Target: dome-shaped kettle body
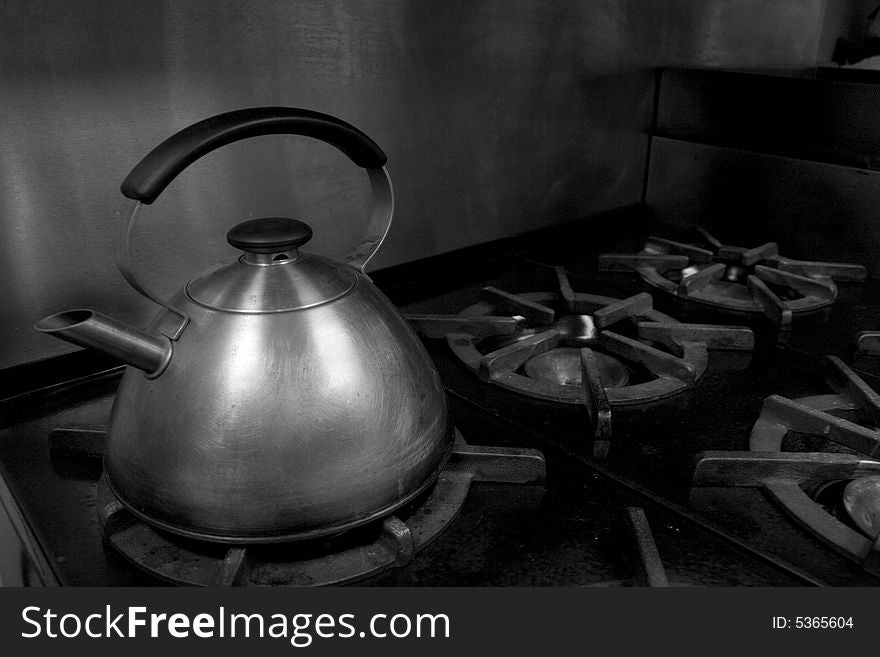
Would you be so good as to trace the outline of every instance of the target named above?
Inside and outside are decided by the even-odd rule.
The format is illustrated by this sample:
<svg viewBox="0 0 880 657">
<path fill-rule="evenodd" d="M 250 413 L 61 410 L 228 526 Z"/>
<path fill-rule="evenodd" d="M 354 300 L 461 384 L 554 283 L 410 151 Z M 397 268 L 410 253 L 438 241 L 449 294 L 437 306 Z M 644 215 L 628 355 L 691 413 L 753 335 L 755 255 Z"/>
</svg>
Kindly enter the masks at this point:
<svg viewBox="0 0 880 657">
<path fill-rule="evenodd" d="M 363 276 L 350 270 L 355 277 L 351 289 L 338 298 L 298 310 L 258 313 L 231 312 L 199 305 L 184 292 L 173 301 L 190 315 L 190 323 L 174 347 L 174 356 L 161 376 L 151 379 L 130 367 L 123 378 L 112 414 L 105 459 L 110 486 L 128 508 L 153 524 L 178 533 L 218 540 L 289 540 L 333 533 L 389 513 L 410 500 L 434 482 L 451 449 L 452 433 L 443 386 L 423 346 L 390 302 Z"/>
</svg>

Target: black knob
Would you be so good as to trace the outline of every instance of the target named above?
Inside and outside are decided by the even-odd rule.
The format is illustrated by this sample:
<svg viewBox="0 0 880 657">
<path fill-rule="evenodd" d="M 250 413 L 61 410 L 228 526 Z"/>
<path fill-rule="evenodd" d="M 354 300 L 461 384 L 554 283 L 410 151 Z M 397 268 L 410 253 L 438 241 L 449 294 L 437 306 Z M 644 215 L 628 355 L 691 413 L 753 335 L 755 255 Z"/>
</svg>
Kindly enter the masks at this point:
<svg viewBox="0 0 880 657">
<path fill-rule="evenodd" d="M 308 242 L 313 234 L 311 227 L 305 223 L 294 219 L 281 217 L 265 217 L 247 221 L 234 226 L 227 234 L 227 242 L 234 247 L 247 252 L 263 254 L 270 253 L 278 253 L 288 250 L 297 248 Z"/>
</svg>

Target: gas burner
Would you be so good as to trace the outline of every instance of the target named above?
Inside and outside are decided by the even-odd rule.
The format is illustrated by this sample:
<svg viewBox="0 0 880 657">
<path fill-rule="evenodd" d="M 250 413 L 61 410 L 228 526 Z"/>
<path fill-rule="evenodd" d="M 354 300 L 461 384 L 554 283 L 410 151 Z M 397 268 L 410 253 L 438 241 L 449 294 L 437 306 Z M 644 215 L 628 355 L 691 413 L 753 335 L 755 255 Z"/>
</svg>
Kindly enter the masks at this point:
<svg viewBox="0 0 880 657">
<path fill-rule="evenodd" d="M 708 348 L 752 350 L 755 338 L 748 328 L 682 323 L 653 309 L 651 295 L 643 293 L 624 299 L 574 292 L 563 268 L 554 268 L 558 291 L 512 294 L 493 287 L 482 288 L 479 302 L 456 315 L 406 315 L 419 333 L 429 338 L 445 338 L 453 353 L 485 382 L 529 397 L 567 404 L 586 404 L 596 425 L 595 456 L 604 456 L 609 445 L 611 407 L 643 404 L 666 398 L 693 386 L 708 366 Z"/>
<path fill-rule="evenodd" d="M 351 583 L 412 562 L 415 555 L 441 534 L 453 520 L 465 502 L 471 483 L 478 482 L 525 484 L 542 484 L 545 478 L 545 460 L 538 450 L 466 445 L 457 433 L 457 440 L 447 464 L 433 487 L 419 499 L 392 515 L 369 525 L 325 539 L 292 543 L 250 545 L 211 543 L 173 535 L 154 527 L 127 510 L 114 494 L 104 476 L 99 480 L 97 497 L 98 515 L 106 543 L 139 569 L 164 582 L 195 586 L 318 586 Z M 101 458 L 105 427 L 66 426 L 53 430 L 49 447 L 55 455 Z"/>
<path fill-rule="evenodd" d="M 574 292 L 562 267 L 555 267 L 558 291 L 511 294 L 491 286 L 481 289 L 480 302 L 455 315 L 406 315 L 419 333 L 430 338 L 445 338 L 453 352 L 485 381 L 527 396 L 569 404 L 583 404 L 590 379 L 595 379 L 611 406 L 640 404 L 666 398 L 694 385 L 708 365 L 708 348 L 752 350 L 754 342 L 752 333 L 748 328 L 682 323 L 653 309 L 651 295 L 643 293 L 624 299 Z M 582 381 L 582 360 L 588 360 L 588 382 Z"/>
<path fill-rule="evenodd" d="M 713 308 L 756 315 L 765 315 L 778 330 L 778 341 L 785 344 L 789 339 L 794 315 L 813 312 L 832 305 L 838 296 L 835 281 L 863 281 L 868 275 L 864 266 L 853 264 L 794 260 L 780 256 L 778 244 L 771 242 L 752 248 L 725 245 L 703 229 L 696 228 L 708 248 L 651 236 L 639 254 L 601 254 L 598 265 L 600 271 L 635 271 L 651 286 L 676 297 Z"/>
<path fill-rule="evenodd" d="M 766 398 L 758 421 L 754 424 L 750 438 L 750 451 L 738 452 L 719 451 L 703 452 L 698 456 L 691 493 L 691 506 L 701 507 L 702 489 L 712 487 L 760 487 L 798 524 L 822 542 L 862 566 L 869 573 L 880 576 L 880 487 L 877 482 L 880 470 L 880 396 L 838 358 L 829 356 L 825 359 L 827 383 L 837 394 L 812 396 L 792 400 L 775 394 Z M 860 423 L 838 416 L 843 414 L 860 419 Z"/>
</svg>

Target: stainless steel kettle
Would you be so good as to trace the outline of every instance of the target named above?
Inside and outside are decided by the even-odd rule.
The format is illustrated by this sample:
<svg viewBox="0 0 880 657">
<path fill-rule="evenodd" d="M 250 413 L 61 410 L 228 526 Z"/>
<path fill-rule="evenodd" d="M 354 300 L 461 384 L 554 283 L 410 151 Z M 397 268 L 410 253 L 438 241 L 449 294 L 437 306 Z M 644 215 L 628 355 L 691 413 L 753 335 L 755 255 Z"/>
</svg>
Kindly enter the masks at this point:
<svg viewBox="0 0 880 657">
<path fill-rule="evenodd" d="M 364 267 L 385 238 L 393 212 L 393 194 L 382 150 L 362 132 L 335 117 L 301 109 L 266 107 L 224 113 L 194 124 L 161 143 L 132 170 L 121 186 L 129 217 L 116 261 L 131 286 L 163 307 L 146 333 L 89 310 L 73 310 L 46 317 L 35 328 L 54 336 L 113 354 L 128 363 L 112 411 L 105 454 L 105 472 L 113 492 L 130 511 L 153 525 L 184 536 L 223 542 L 266 542 L 300 540 L 333 534 L 386 515 L 416 497 L 436 480 L 450 452 L 453 438 L 443 386 L 422 344 L 396 310 L 364 274 Z M 228 231 L 228 242 L 245 253 L 195 276 L 167 303 L 141 286 L 131 265 L 129 237 L 139 207 L 152 203 L 181 171 L 202 156 L 226 144 L 267 133 L 311 136 L 335 146 L 368 172 L 373 192 L 373 211 L 366 240 L 342 263 L 298 250 L 313 234 L 308 225 L 292 219 L 272 217 L 246 221 Z"/>
</svg>

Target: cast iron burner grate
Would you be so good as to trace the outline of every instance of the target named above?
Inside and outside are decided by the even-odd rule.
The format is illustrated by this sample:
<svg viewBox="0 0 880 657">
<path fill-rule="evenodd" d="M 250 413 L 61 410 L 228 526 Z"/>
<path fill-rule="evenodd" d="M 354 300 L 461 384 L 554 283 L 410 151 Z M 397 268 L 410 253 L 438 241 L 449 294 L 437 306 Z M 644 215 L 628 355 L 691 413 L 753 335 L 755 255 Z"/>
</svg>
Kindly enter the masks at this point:
<svg viewBox="0 0 880 657">
<path fill-rule="evenodd" d="M 692 482 L 690 505 L 696 508 L 704 507 L 704 491 L 716 487 L 753 487 L 763 489 L 792 520 L 826 545 L 859 564 L 869 573 L 880 576 L 880 534 L 868 535 L 862 516 L 866 507 L 861 505 L 861 510 L 850 510 L 850 517 L 831 512 L 822 499 L 823 493 L 836 488 L 838 493 L 847 482 L 873 483 L 880 474 L 880 409 L 880 396 L 838 358 L 829 356 L 825 360 L 825 379 L 836 394 L 811 396 L 792 400 L 778 395 L 766 398 L 759 418 L 752 428 L 749 451 L 709 451 L 699 454 Z M 865 501 L 874 518 L 880 517 L 880 496 Z M 861 424 L 838 416 L 843 414 L 859 416 Z M 793 445 L 815 451 L 788 450 Z"/>
<path fill-rule="evenodd" d="M 637 254 L 600 254 L 598 262 L 599 271 L 635 271 L 651 286 L 673 296 L 706 306 L 729 311 L 766 316 L 777 329 L 777 342 L 788 343 L 794 315 L 817 311 L 833 304 L 837 296 L 836 281 L 863 281 L 868 276 L 865 267 L 856 264 L 794 260 L 780 256 L 778 244 L 771 242 L 752 248 L 724 245 L 704 229 L 696 227 L 708 248 L 655 237 L 648 238 L 642 251 Z"/>
<path fill-rule="evenodd" d="M 445 338 L 453 353 L 483 381 L 529 397 L 567 404 L 586 404 L 596 428 L 595 456 L 602 457 L 607 454 L 612 407 L 644 404 L 664 399 L 693 386 L 708 367 L 708 349 L 752 350 L 755 338 L 749 328 L 700 324 L 685 324 L 655 310 L 650 295 L 643 293 L 624 299 L 574 292 L 564 269 L 555 267 L 556 291 L 512 294 L 491 286 L 481 289 L 479 302 L 456 315 L 407 314 L 407 318 L 423 337 Z"/>
<path fill-rule="evenodd" d="M 211 543 L 182 537 L 157 529 L 128 511 L 111 490 L 105 475 L 99 479 L 97 497 L 98 514 L 105 542 L 137 568 L 166 583 L 194 586 L 320 586 L 353 583 L 392 568 L 406 565 L 449 526 L 465 502 L 471 483 L 478 482 L 541 484 L 545 481 L 545 461 L 539 450 L 466 445 L 456 433 L 457 440 L 447 464 L 433 487 L 417 501 L 381 520 L 327 539 L 289 543 L 251 545 Z M 53 430 L 49 447 L 55 455 L 101 458 L 106 428 L 68 426 Z"/>
<path fill-rule="evenodd" d="M 645 511 L 642 507 L 634 506 L 626 506 L 624 510 L 623 521 L 628 534 L 628 543 L 631 549 L 629 557 L 632 563 L 632 574 L 629 578 L 623 579 L 609 580 L 587 585 L 591 587 L 619 587 L 642 586 L 663 588 L 678 585 L 670 583 Z"/>
</svg>

